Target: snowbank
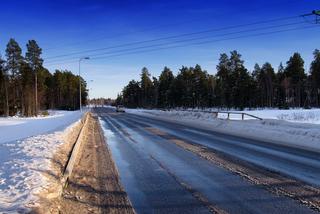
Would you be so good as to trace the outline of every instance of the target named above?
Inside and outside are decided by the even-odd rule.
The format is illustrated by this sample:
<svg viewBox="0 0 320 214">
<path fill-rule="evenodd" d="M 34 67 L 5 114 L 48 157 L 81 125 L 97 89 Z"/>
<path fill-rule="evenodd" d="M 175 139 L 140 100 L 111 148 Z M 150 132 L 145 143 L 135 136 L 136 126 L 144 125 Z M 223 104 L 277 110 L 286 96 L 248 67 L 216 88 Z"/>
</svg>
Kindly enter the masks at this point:
<svg viewBox="0 0 320 214">
<path fill-rule="evenodd" d="M 84 112 L 76 111 L 49 111 L 50 115 L 46 117 L 40 117 L 22 118 L 16 117 L 0 118 L 0 144 L 2 143 L 19 140 L 29 137 L 64 129 L 65 128 L 72 123 L 78 120 Z"/>
<path fill-rule="evenodd" d="M 283 120 L 291 122 L 307 123 L 316 124 L 320 124 L 320 109 L 292 109 L 288 110 L 270 109 L 263 109 L 259 110 L 245 110 L 243 111 L 231 110 L 231 112 L 242 113 L 246 113 L 265 119 L 270 119 Z M 179 114 L 184 117 L 188 117 L 188 115 L 193 117 L 197 117 L 202 119 L 211 118 L 212 115 L 196 111 L 203 111 L 197 109 L 193 110 L 191 109 L 187 109 L 193 112 L 192 113 L 179 110 L 175 110 L 167 111 L 168 114 L 175 115 Z M 127 109 L 127 112 L 142 112 L 150 114 L 158 112 L 159 110 L 132 109 L 131 109 Z M 230 117 L 231 120 L 242 120 L 241 114 L 231 114 Z M 228 118 L 226 113 L 219 113 L 218 118 L 224 119 Z M 244 119 L 249 120 L 254 119 L 249 116 L 245 116 Z M 207 111 L 218 111 L 218 109 L 204 109 Z"/>
<path fill-rule="evenodd" d="M 270 109 L 263 109 L 259 110 L 247 110 L 241 111 L 233 110 L 230 112 L 242 113 L 246 113 L 265 119 L 272 119 L 283 120 L 291 122 L 298 122 L 316 124 L 320 124 L 320 109 L 292 109 L 288 110 Z M 135 113 L 158 114 L 158 112 L 165 112 L 166 115 L 180 115 L 184 117 L 192 117 L 192 118 L 196 117 L 200 119 L 211 119 L 213 114 L 208 113 L 204 113 L 197 109 L 193 110 L 188 108 L 189 111 L 177 110 L 164 111 L 156 110 L 134 109 L 128 109 L 125 111 Z M 231 114 L 230 117 L 231 120 L 241 120 L 241 114 Z M 219 113 L 218 118 L 223 119 L 227 119 L 227 113 Z M 249 116 L 245 116 L 244 119 L 247 120 L 251 120 L 255 118 Z M 207 111 L 219 111 L 216 109 L 204 109 Z M 194 112 L 188 112 L 192 110 Z"/>
<path fill-rule="evenodd" d="M 288 110 L 268 109 L 264 109 L 262 110 L 253 110 L 249 111 L 249 110 L 243 112 L 255 115 L 264 119 L 276 119 L 283 120 L 291 122 L 310 123 L 313 124 L 320 124 L 320 109 L 292 109 Z"/>
<path fill-rule="evenodd" d="M 176 110 L 170 111 L 151 110 L 133 109 L 127 109 L 126 112 L 176 122 L 196 127 L 225 133 L 233 135 L 252 138 L 268 142 L 278 143 L 311 150 L 316 150 L 320 152 L 320 124 L 320 109 L 304 110 L 265 110 L 245 111 L 251 114 L 264 118 L 264 121 L 256 120 L 239 120 L 241 116 L 236 117 L 231 120 L 215 119 L 211 113 L 195 112 L 189 112 Z M 307 123 L 300 123 L 302 122 L 309 122 Z"/>
<path fill-rule="evenodd" d="M 80 120 L 82 113 L 78 112 L 64 112 L 60 111 L 49 117 L 41 118 L 2 118 L 0 122 L 0 209 L 0 213 L 24 213 L 28 211 L 26 207 L 34 206 L 36 202 L 37 194 L 42 190 L 47 188 L 49 184 L 49 178 L 45 175 L 50 175 L 51 160 L 55 152 L 64 142 L 65 134 L 77 124 Z M 28 138 L 17 140 L 27 136 Z"/>
</svg>

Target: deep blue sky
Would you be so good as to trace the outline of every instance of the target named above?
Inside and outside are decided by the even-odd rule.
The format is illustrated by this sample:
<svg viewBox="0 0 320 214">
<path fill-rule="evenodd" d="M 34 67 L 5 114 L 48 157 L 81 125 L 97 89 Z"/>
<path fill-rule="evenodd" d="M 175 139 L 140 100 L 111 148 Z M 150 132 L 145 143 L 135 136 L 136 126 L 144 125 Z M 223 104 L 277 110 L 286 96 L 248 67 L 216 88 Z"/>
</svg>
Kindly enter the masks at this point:
<svg viewBox="0 0 320 214">
<path fill-rule="evenodd" d="M 76 62 L 68 62 L 69 57 L 54 59 L 47 59 L 50 57 L 84 50 L 100 48 L 194 32 L 291 16 L 296 16 L 310 12 L 314 9 L 320 9 L 320 3 L 316 0 L 226 0 L 222 1 L 208 0 L 173 0 L 169 1 L 159 0 L 64 0 L 48 1 L 34 0 L 22 1 L 14 0 L 6 1 L 1 2 L 0 23 L 0 53 L 4 55 L 5 46 L 11 36 L 15 38 L 24 50 L 27 39 L 35 39 L 43 49 L 46 67 L 52 71 L 56 69 L 68 69 L 78 73 L 78 66 Z M 88 61 L 82 64 L 83 75 L 92 90 L 90 95 L 94 97 L 114 97 L 130 79 L 138 79 L 142 67 L 146 66 L 152 75 L 158 76 L 165 65 L 170 67 L 176 74 L 182 65 L 193 66 L 198 63 L 210 73 L 214 75 L 220 53 L 238 50 L 243 56 L 247 68 L 251 70 L 256 62 L 260 64 L 269 61 L 276 69 L 281 61 L 285 63 L 293 52 L 297 51 L 301 53 L 306 62 L 305 68 L 309 68 L 313 50 L 319 48 L 320 28 L 312 28 L 269 35 L 216 42 L 195 46 L 188 46 L 191 42 L 187 42 L 185 47 L 141 53 Z M 216 39 L 214 35 L 243 30 L 290 23 L 303 22 L 300 18 L 263 25 L 259 25 L 197 35 L 183 38 L 167 40 L 168 43 L 184 39 L 205 36 L 212 39 Z M 298 26 L 312 26 L 312 24 L 303 24 L 272 29 L 265 31 L 273 31 L 294 28 Z M 119 48 L 112 51 L 166 42 L 165 40 L 141 45 Z M 81 55 L 70 56 L 76 58 Z M 233 36 L 237 36 L 245 34 L 238 34 Z"/>
</svg>

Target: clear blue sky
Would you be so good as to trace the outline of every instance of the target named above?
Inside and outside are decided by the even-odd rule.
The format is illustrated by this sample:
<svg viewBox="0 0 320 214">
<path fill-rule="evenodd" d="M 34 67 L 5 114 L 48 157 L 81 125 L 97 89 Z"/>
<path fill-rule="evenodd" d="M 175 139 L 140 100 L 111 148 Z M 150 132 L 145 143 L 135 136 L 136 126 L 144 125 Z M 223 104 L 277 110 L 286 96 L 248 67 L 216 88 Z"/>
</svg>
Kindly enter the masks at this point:
<svg viewBox="0 0 320 214">
<path fill-rule="evenodd" d="M 56 69 L 68 69 L 76 73 L 78 72 L 78 62 L 69 62 L 81 55 L 85 56 L 100 53 L 162 43 L 183 44 L 184 47 L 99 59 L 91 60 L 82 63 L 83 76 L 88 83 L 91 97 L 110 97 L 115 98 L 117 94 L 129 80 L 139 78 L 140 71 L 143 66 L 147 67 L 152 75 L 158 76 L 165 65 L 169 67 L 176 73 L 182 65 L 193 66 L 198 63 L 211 74 L 216 73 L 216 66 L 220 53 L 238 50 L 242 55 L 248 69 L 251 70 L 256 62 L 260 64 L 269 61 L 276 69 L 281 61 L 285 63 L 293 52 L 297 51 L 301 53 L 306 62 L 305 68 L 309 68 L 313 50 L 319 48 L 320 28 L 313 28 L 256 37 L 250 37 L 191 46 L 188 44 L 196 42 L 174 43 L 185 38 L 207 37 L 198 41 L 213 40 L 217 39 L 216 35 L 270 26 L 303 22 L 302 18 L 292 19 L 266 24 L 208 33 L 114 49 L 88 53 L 53 59 L 49 57 L 81 51 L 100 48 L 153 39 L 249 23 L 304 14 L 320 8 L 318 0 L 226 0 L 222 1 L 208 0 L 196 0 L 192 1 L 184 0 L 167 1 L 163 0 L 66 0 L 45 1 L 41 0 L 32 0 L 24 1 L 12 0 L 10 1 L 1 1 L 0 26 L 0 53 L 4 55 L 5 46 L 11 36 L 15 38 L 24 50 L 27 39 L 35 39 L 43 49 L 46 67 L 52 72 Z M 294 28 L 300 26 L 312 26 L 312 24 L 303 24 L 286 26 L 270 29 L 264 31 L 274 31 Z M 245 33 L 218 37 L 223 38 L 247 35 Z M 258 33 L 263 31 L 247 33 L 247 34 Z"/>
</svg>

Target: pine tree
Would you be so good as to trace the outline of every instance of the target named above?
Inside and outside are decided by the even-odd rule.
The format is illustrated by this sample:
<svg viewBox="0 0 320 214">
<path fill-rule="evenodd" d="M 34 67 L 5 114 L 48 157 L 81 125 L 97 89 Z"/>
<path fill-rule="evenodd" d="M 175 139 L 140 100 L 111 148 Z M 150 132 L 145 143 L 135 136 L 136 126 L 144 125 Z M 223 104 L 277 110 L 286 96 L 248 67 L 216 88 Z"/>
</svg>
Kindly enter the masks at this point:
<svg viewBox="0 0 320 214">
<path fill-rule="evenodd" d="M 290 88 L 291 89 L 290 94 L 289 102 L 292 106 L 296 106 L 301 107 L 303 102 L 304 102 L 303 98 L 303 89 L 306 79 L 306 75 L 304 71 L 304 62 L 300 54 L 298 53 L 294 53 L 292 57 L 290 57 L 284 72 L 285 76 L 289 78 Z"/>
<path fill-rule="evenodd" d="M 172 107 L 183 107 L 187 106 L 187 104 L 185 98 L 187 93 L 186 88 L 186 84 L 181 73 L 181 70 L 183 70 L 187 67 L 183 67 L 180 71 L 177 76 L 173 81 L 170 87 L 170 94 L 171 94 L 169 103 L 172 103 Z"/>
<path fill-rule="evenodd" d="M 150 74 L 147 68 L 145 66 L 142 70 L 141 75 L 141 83 L 142 101 L 142 106 L 145 107 L 150 107 L 152 106 L 152 102 L 153 84 L 150 78 Z"/>
<path fill-rule="evenodd" d="M 123 104 L 127 106 L 128 107 L 133 108 L 140 107 L 141 105 L 141 90 L 139 82 L 134 81 L 136 80 L 131 80 L 127 86 L 125 86 L 122 92 L 122 96 L 121 97 L 122 99 L 118 98 L 122 101 L 118 104 Z"/>
<path fill-rule="evenodd" d="M 35 40 L 29 40 L 27 44 L 27 48 L 26 57 L 25 56 L 26 61 L 31 68 L 34 74 L 35 79 L 34 83 L 35 99 L 35 110 L 34 112 L 36 116 L 38 113 L 38 105 L 39 107 L 38 100 L 38 73 L 39 71 L 42 67 L 43 59 L 41 58 L 42 50 L 38 45 Z"/>
<path fill-rule="evenodd" d="M 217 83 L 216 78 L 212 75 L 208 75 L 207 83 L 208 89 L 207 94 L 208 92 L 207 97 L 207 106 L 209 107 L 213 107 L 217 105 L 216 94 L 215 87 L 216 89 Z"/>
<path fill-rule="evenodd" d="M 50 108 L 53 108 L 65 110 L 74 110 L 79 109 L 79 76 L 74 75 L 71 71 L 66 70 L 64 71 L 56 70 L 52 76 L 48 75 L 46 82 L 48 88 L 47 92 L 48 96 L 47 104 L 50 105 Z M 82 78 L 80 79 L 81 85 L 82 101 L 84 105 L 87 101 L 88 94 L 86 88 L 86 82 Z"/>
<path fill-rule="evenodd" d="M 259 77 L 258 75 L 260 90 L 261 90 L 260 93 L 262 96 L 262 106 L 273 107 L 274 88 L 275 78 L 275 73 L 273 68 L 271 64 L 267 62 L 262 67 L 260 71 L 261 71 Z"/>
<path fill-rule="evenodd" d="M 21 107 L 21 103 L 23 102 L 23 98 L 21 95 L 20 71 L 20 68 L 23 61 L 22 52 L 22 51 L 19 45 L 15 40 L 11 38 L 8 43 L 6 49 L 6 55 L 7 59 L 6 61 L 7 65 L 6 68 L 10 75 L 10 78 L 12 87 L 12 91 L 10 94 L 13 96 L 11 97 L 12 103 L 11 107 L 13 112 L 11 113 L 16 114 L 19 109 L 22 110 Z"/>
<path fill-rule="evenodd" d="M 8 76 L 6 72 L 5 65 L 5 60 L 3 60 L 1 54 L 0 56 L 0 115 L 2 115 L 9 116 L 9 112 L 8 97 Z"/>
<path fill-rule="evenodd" d="M 41 68 L 43 63 L 43 59 L 41 58 L 42 50 L 38 45 L 36 41 L 34 40 L 29 40 L 27 44 L 27 48 L 26 57 L 25 56 L 26 61 L 32 69 L 36 71 L 36 70 Z"/>
<path fill-rule="evenodd" d="M 24 98 L 23 106 L 22 108 L 24 109 L 23 114 L 23 116 L 27 116 L 29 117 L 35 115 L 35 110 L 34 105 L 35 107 L 34 92 L 34 76 L 31 68 L 27 63 L 23 62 L 21 65 L 20 71 L 21 79 L 22 95 Z"/>
<path fill-rule="evenodd" d="M 151 78 L 153 79 L 152 84 L 152 107 L 158 107 L 158 103 L 159 91 L 159 82 L 157 78 L 155 77 Z"/>
<path fill-rule="evenodd" d="M 314 59 L 311 64 L 310 71 L 311 78 L 313 91 L 313 96 L 317 107 L 318 106 L 319 108 L 320 104 L 320 52 L 317 48 L 313 53 L 314 57 Z"/>
<path fill-rule="evenodd" d="M 177 76 L 178 83 L 178 87 L 176 89 L 176 98 L 179 97 L 181 97 L 181 102 L 180 106 L 185 107 L 190 107 L 194 108 L 195 104 L 194 101 L 195 97 L 193 79 L 193 71 L 192 73 L 193 68 L 184 67 L 184 66 L 180 69 L 180 73 Z"/>
<path fill-rule="evenodd" d="M 231 107 L 231 80 L 230 75 L 231 77 L 230 62 L 227 54 L 224 53 L 220 55 L 219 63 L 217 66 L 217 75 L 216 73 L 217 80 L 217 84 L 216 91 L 218 100 L 218 104 L 222 107 Z"/>
<path fill-rule="evenodd" d="M 231 89 L 232 101 L 232 106 L 236 108 L 239 107 L 240 109 L 244 108 L 247 95 L 248 95 L 249 91 L 245 91 L 249 84 L 248 82 L 249 80 L 249 76 L 247 70 L 244 66 L 244 62 L 245 61 L 241 60 L 241 55 L 236 51 L 232 51 L 230 57 L 230 68 L 231 76 L 230 74 L 231 84 L 229 84 L 233 87 Z"/>
<path fill-rule="evenodd" d="M 254 70 L 252 72 L 251 76 L 253 81 L 253 85 L 252 90 L 254 95 L 253 96 L 251 100 L 253 108 L 254 107 L 261 107 L 263 102 L 262 99 L 261 90 L 260 77 L 261 73 L 261 69 L 259 65 L 259 64 L 256 63 L 254 66 Z"/>
<path fill-rule="evenodd" d="M 7 68 L 9 72 L 10 72 L 13 79 L 17 77 L 19 74 L 19 69 L 21 64 L 23 60 L 22 53 L 22 51 L 19 45 L 15 40 L 11 38 L 8 43 L 7 46 L 6 50 L 7 64 Z"/>
<path fill-rule="evenodd" d="M 38 91 L 38 97 L 39 97 L 38 101 L 39 109 L 46 109 L 50 108 L 50 101 L 49 92 L 52 75 L 49 71 L 49 70 L 43 67 L 41 67 L 37 72 Z M 87 95 L 85 94 L 86 89 L 83 89 L 84 86 L 82 85 L 82 94 L 84 102 L 87 98 L 86 97 Z"/>
<path fill-rule="evenodd" d="M 174 76 L 172 72 L 169 68 L 165 67 L 164 68 L 159 77 L 159 81 L 158 94 L 159 94 L 158 99 L 158 105 L 162 108 L 173 106 L 171 101 L 170 96 L 172 96 L 171 90 L 171 86 L 172 86 L 174 80 Z"/>
<path fill-rule="evenodd" d="M 182 67 L 175 78 L 172 73 L 166 66 L 157 80 L 155 77 L 151 81 L 149 71 L 145 68 L 143 69 L 140 82 L 132 81 L 123 89 L 122 95 L 118 97 L 118 101 L 133 107 L 137 106 L 146 107 L 182 107 L 186 108 L 220 106 L 218 107 L 237 108 L 242 109 L 246 107 L 274 107 L 285 108 L 289 105 L 297 107 L 302 105 L 309 106 L 311 102 L 308 101 L 311 94 L 309 88 L 308 84 L 312 83 L 313 90 L 318 92 L 312 95 L 319 106 L 319 79 L 320 55 L 317 49 L 314 53 L 314 60 L 311 65 L 310 72 L 311 75 L 307 78 L 303 68 L 304 62 L 300 55 L 296 52 L 289 60 L 285 69 L 281 63 L 276 74 L 271 64 L 267 62 L 260 67 L 257 63 L 252 73 L 249 73 L 245 66 L 240 54 L 236 51 L 231 52 L 230 57 L 226 54 L 221 54 L 216 75 L 210 75 L 198 65 L 194 67 Z"/>
<path fill-rule="evenodd" d="M 201 66 L 197 64 L 194 69 L 191 69 L 193 73 L 193 87 L 194 91 L 193 92 L 195 95 L 194 106 L 199 107 L 204 107 L 208 105 L 208 76 L 207 72 L 202 70 Z"/>
<path fill-rule="evenodd" d="M 277 89 L 276 98 L 277 105 L 280 109 L 284 108 L 288 108 L 286 96 L 288 88 L 286 82 L 287 82 L 286 79 L 287 79 L 284 72 L 285 72 L 284 66 L 283 66 L 282 62 L 281 62 L 278 68 L 278 70 L 276 74 L 276 91 Z"/>
<path fill-rule="evenodd" d="M 79 82 L 81 82 L 82 100 L 85 105 L 88 94 L 86 87 L 86 82 L 81 78 L 73 74 L 69 71 L 56 71 L 53 75 L 46 69 L 42 65 L 43 61 L 41 58 L 42 51 L 34 40 L 30 40 L 27 45 L 27 50 L 25 59 L 22 56 L 22 51 L 19 45 L 14 39 L 10 39 L 6 48 L 6 61 L 0 57 L 0 115 L 15 115 L 18 113 L 23 116 L 31 116 L 35 114 L 35 101 L 34 97 L 35 93 L 35 74 L 37 74 L 39 98 L 39 107 L 46 109 L 66 109 L 71 110 L 79 108 Z"/>
</svg>

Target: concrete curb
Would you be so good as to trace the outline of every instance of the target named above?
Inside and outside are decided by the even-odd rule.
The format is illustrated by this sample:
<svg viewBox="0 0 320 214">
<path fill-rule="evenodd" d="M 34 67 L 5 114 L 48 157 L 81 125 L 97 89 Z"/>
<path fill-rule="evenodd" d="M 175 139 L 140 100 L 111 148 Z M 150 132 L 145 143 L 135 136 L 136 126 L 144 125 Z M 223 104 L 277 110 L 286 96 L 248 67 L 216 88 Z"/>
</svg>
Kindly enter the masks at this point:
<svg viewBox="0 0 320 214">
<path fill-rule="evenodd" d="M 60 185 L 59 195 L 61 196 L 63 192 L 63 190 L 68 184 L 68 180 L 73 170 L 77 156 L 80 151 L 82 140 L 81 140 L 84 134 L 83 135 L 83 131 L 84 127 L 86 127 L 88 119 L 90 113 L 86 113 L 85 118 L 84 116 L 84 121 L 81 121 L 82 125 L 80 129 L 79 133 L 75 142 L 73 146 L 67 161 L 66 164 L 63 174 L 60 180 L 61 186 Z"/>
</svg>

